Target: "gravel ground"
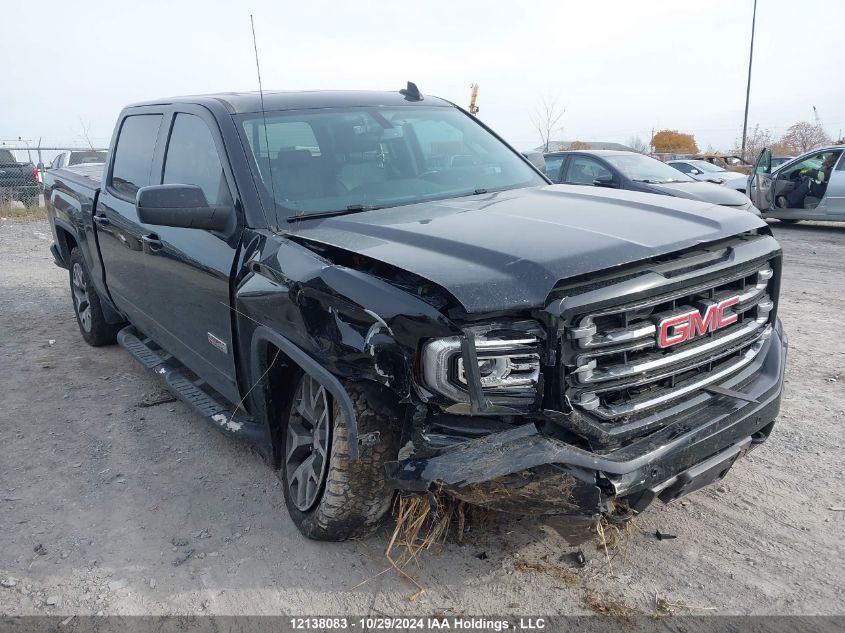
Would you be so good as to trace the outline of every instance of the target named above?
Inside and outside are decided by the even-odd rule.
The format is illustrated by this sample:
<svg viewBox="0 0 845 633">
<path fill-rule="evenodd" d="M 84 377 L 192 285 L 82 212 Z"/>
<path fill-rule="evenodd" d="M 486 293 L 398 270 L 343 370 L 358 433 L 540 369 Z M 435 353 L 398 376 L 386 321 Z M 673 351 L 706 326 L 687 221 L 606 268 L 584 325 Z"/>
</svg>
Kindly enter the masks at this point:
<svg viewBox="0 0 845 633">
<path fill-rule="evenodd" d="M 337 544 L 311 542 L 300 536 L 286 514 L 281 488 L 273 472 L 251 451 L 213 431 L 179 402 L 163 402 L 160 384 L 118 347 L 94 349 L 83 343 L 74 320 L 65 272 L 53 265 L 47 250 L 52 238 L 45 220 L 0 221 L 0 346 L 3 362 L 0 437 L 0 614 L 514 614 L 588 613 L 612 607 L 634 613 L 654 613 L 657 594 L 678 613 L 773 614 L 843 614 L 845 601 L 843 425 L 845 421 L 845 340 L 841 333 L 845 308 L 845 224 L 772 225 L 787 255 L 780 313 L 792 343 L 782 413 L 770 442 L 739 462 L 721 485 L 694 493 L 682 503 L 653 508 L 637 519 L 638 528 L 609 562 L 593 541 L 582 545 L 588 564 L 581 570 L 570 566 L 568 555 L 577 551 L 547 522 L 526 518 L 473 529 L 465 545 L 449 544 L 408 568 L 427 591 L 413 602 L 414 587 L 391 570 L 383 555 L 389 528 L 368 539 Z M 656 540 L 655 529 L 678 536 L 673 540 Z"/>
</svg>

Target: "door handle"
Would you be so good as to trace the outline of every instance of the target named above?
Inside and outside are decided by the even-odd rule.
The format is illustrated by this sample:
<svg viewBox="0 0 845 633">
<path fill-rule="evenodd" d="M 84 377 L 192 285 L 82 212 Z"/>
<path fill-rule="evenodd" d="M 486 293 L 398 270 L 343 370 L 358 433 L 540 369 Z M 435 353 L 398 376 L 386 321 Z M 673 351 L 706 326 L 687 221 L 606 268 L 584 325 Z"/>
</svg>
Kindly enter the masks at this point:
<svg viewBox="0 0 845 633">
<path fill-rule="evenodd" d="M 102 227 L 107 226 L 111 224 L 109 218 L 104 215 L 94 215 L 93 220 L 98 226 Z"/>
<path fill-rule="evenodd" d="M 150 251 L 155 252 L 159 251 L 163 248 L 163 244 L 156 234 L 152 233 L 154 234 L 145 235 L 141 238 L 144 244 L 148 246 Z"/>
</svg>

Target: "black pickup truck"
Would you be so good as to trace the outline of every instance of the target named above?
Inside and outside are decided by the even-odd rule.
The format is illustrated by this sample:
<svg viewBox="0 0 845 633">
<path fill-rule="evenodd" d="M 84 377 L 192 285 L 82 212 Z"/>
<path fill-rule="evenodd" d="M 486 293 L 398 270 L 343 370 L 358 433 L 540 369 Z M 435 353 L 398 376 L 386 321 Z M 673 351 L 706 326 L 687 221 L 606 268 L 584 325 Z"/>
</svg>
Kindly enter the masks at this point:
<svg viewBox="0 0 845 633">
<path fill-rule="evenodd" d="M 440 489 L 470 502 L 506 511 L 625 519 L 657 500 L 668 502 L 722 477 L 738 458 L 767 439 L 779 409 L 787 343 L 776 314 L 783 256 L 765 223 L 749 213 L 678 198 L 550 184 L 541 173 L 479 120 L 447 101 L 423 95 L 411 84 L 401 92 L 267 92 L 265 96 L 237 93 L 158 100 L 126 107 L 119 117 L 104 170 L 95 166 L 50 170 L 47 185 L 56 264 L 69 270 L 70 289 L 82 336 L 95 347 L 117 341 L 216 428 L 252 443 L 279 472 L 291 516 L 305 536 L 336 540 L 367 532 L 386 513 L 397 490 L 410 494 Z"/>
<path fill-rule="evenodd" d="M 11 151 L 7 149 L 0 149 L 0 202 L 7 200 L 20 200 L 26 208 L 38 206 L 41 187 L 39 172 L 35 165 L 30 162 L 18 162 Z"/>
</svg>

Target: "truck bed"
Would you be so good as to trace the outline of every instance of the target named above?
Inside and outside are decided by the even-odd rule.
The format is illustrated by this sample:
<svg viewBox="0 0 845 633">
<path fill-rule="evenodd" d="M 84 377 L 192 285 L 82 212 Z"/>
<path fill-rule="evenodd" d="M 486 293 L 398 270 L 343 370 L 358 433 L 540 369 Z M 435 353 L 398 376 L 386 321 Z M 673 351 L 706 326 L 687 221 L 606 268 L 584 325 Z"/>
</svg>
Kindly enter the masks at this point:
<svg viewBox="0 0 845 633">
<path fill-rule="evenodd" d="M 92 194 L 101 186 L 104 167 L 102 164 L 86 164 L 82 165 L 72 166 L 47 171 L 44 176 L 45 186 L 51 188 L 56 182 L 71 182 L 90 190 L 88 193 Z"/>
</svg>

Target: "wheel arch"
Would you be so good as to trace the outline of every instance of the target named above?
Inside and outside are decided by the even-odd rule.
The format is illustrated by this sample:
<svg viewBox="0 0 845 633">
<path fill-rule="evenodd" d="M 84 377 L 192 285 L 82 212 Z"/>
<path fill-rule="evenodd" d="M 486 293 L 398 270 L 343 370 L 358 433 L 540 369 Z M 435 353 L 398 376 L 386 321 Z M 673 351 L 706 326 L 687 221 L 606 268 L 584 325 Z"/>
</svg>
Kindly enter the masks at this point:
<svg viewBox="0 0 845 633">
<path fill-rule="evenodd" d="M 266 425 L 274 467 L 281 465 L 279 416 L 289 403 L 295 386 L 295 379 L 300 372 L 308 374 L 322 384 L 339 405 L 348 427 L 349 455 L 354 460 L 358 460 L 358 437 L 357 418 L 352 400 L 340 380 L 300 347 L 266 326 L 259 326 L 254 331 L 250 347 L 250 374 L 254 385 L 263 384 L 263 392 L 257 395 Z M 276 384 L 277 379 L 290 387 L 274 397 L 269 385 Z M 275 356 L 274 349 L 281 355 L 281 360 Z M 264 380 L 269 377 L 275 380 Z"/>
<path fill-rule="evenodd" d="M 55 224 L 55 232 L 57 245 L 64 260 L 69 261 L 71 251 L 80 245 L 74 232 L 63 223 L 56 221 Z"/>
</svg>

